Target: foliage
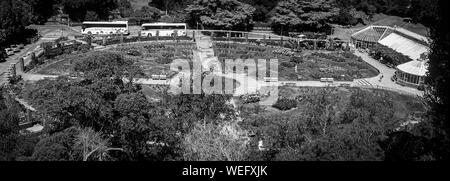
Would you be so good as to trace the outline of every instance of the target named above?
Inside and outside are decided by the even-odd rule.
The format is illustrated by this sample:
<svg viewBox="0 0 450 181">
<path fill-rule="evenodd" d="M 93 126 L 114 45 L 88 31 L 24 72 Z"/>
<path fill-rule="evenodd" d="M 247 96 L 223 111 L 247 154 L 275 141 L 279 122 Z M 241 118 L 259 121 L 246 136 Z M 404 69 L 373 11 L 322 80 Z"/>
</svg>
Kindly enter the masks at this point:
<svg viewBox="0 0 450 181">
<path fill-rule="evenodd" d="M 278 99 L 276 103 L 272 106 L 278 109 L 283 111 L 290 110 L 297 107 L 298 102 L 295 100 L 294 100 L 283 98 L 279 99 Z"/>
<path fill-rule="evenodd" d="M 182 10 L 188 6 L 188 5 L 192 4 L 194 0 L 151 0 L 148 5 L 151 6 L 155 7 L 161 10 L 166 11 L 170 14 L 175 14 L 181 10 Z"/>
<path fill-rule="evenodd" d="M 118 0 L 118 10 L 121 16 L 122 17 L 126 18 L 131 16 L 134 11 L 132 8 L 132 6 L 130 0 Z"/>
<path fill-rule="evenodd" d="M 265 151 L 258 151 L 253 147 L 255 154 L 247 159 L 255 160 L 276 161 L 274 160 L 293 161 L 305 161 L 321 160 L 325 161 L 350 160 L 383 160 L 385 153 L 380 142 L 386 140 L 388 136 L 398 125 L 399 120 L 394 115 L 393 107 L 394 107 L 392 95 L 384 91 L 370 91 L 357 89 L 342 92 L 336 88 L 329 88 L 311 92 L 303 91 L 298 93 L 297 100 L 300 101 L 297 111 L 272 114 L 261 116 L 250 117 L 243 122 L 242 126 L 247 129 L 256 133 L 257 140 L 262 140 Z"/>
<path fill-rule="evenodd" d="M 240 161 L 244 160 L 247 149 L 246 141 L 242 139 L 239 134 L 238 126 L 233 124 L 221 124 L 217 125 L 213 124 L 208 124 L 204 125 L 197 123 L 194 127 L 189 134 L 186 135 L 183 141 L 184 153 L 184 160 L 189 161 Z"/>
<path fill-rule="evenodd" d="M 111 157 L 108 152 L 115 150 L 119 151 L 123 151 L 122 149 L 118 148 L 110 148 L 109 145 L 110 145 L 109 140 L 105 139 L 104 139 L 102 134 L 98 132 L 96 132 L 90 128 L 87 128 L 80 130 L 79 134 L 76 136 L 73 148 L 75 148 L 79 150 L 77 151 L 81 150 L 82 160 L 85 161 L 91 160 L 102 161 L 112 158 Z"/>
<path fill-rule="evenodd" d="M 276 32 L 283 35 L 287 35 L 291 31 L 314 31 L 331 33 L 331 28 L 328 23 L 334 22 L 334 17 L 338 14 L 338 9 L 334 7 L 331 0 L 302 1 L 286 0 L 278 3 L 277 7 L 274 9 L 275 13 L 271 19 L 272 25 L 272 29 Z"/>
<path fill-rule="evenodd" d="M 139 24 L 155 22 L 156 21 L 160 18 L 162 14 L 160 10 L 154 7 L 147 6 L 143 6 L 140 10 L 135 11 L 131 16 L 131 21 L 135 21 Z"/>
<path fill-rule="evenodd" d="M 374 58 L 378 60 L 380 60 L 380 62 L 384 64 L 388 64 L 396 66 L 407 62 L 412 61 L 412 59 L 386 46 L 380 44 L 376 44 L 372 49 L 371 47 L 371 51 L 370 55 Z"/>
<path fill-rule="evenodd" d="M 109 18 L 110 12 L 118 7 L 117 1 L 115 0 L 59 0 L 61 1 L 57 3 L 60 5 L 64 8 L 64 11 L 68 14 L 72 21 L 81 21 L 86 20 L 88 11 L 91 11 L 98 15 L 98 19 L 101 20 L 106 20 Z"/>
<path fill-rule="evenodd" d="M 17 154 L 17 150 L 19 139 L 18 128 L 19 130 L 19 118 L 16 113 L 11 110 L 7 109 L 3 109 L 1 110 L 0 111 L 0 160 L 3 161 L 13 161 L 15 158 Z"/>
<path fill-rule="evenodd" d="M 263 22 L 267 22 L 271 15 L 271 12 L 276 6 L 280 0 L 239 0 L 242 2 L 251 5 L 255 8 L 255 12 L 253 16 L 253 19 L 256 21 Z"/>
<path fill-rule="evenodd" d="M 85 17 L 85 21 L 96 21 L 100 18 L 98 18 L 98 14 L 96 12 L 92 11 L 87 11 Z"/>
<path fill-rule="evenodd" d="M 282 61 L 281 66 L 288 68 L 292 68 L 295 67 L 296 64 L 292 62 L 283 62 Z"/>
<path fill-rule="evenodd" d="M 28 4 L 29 2 L 22 0 L 2 0 L 0 3 L 0 17 L 1 21 L 0 22 L 0 49 L 14 43 L 24 42 L 26 38 L 30 37 L 25 27 L 29 25 L 29 24 L 33 22 L 33 14 L 29 14 L 28 12 L 32 12 L 32 7 Z"/>
<path fill-rule="evenodd" d="M 237 30 L 252 30 L 252 19 L 255 8 L 247 4 L 240 2 L 236 0 L 196 0 L 193 4 L 189 5 L 186 9 L 187 17 L 187 23 L 192 27 L 196 27 L 197 23 L 201 23 L 205 28 L 210 29 Z"/>
<path fill-rule="evenodd" d="M 448 94 L 449 85 L 448 81 L 450 77 L 448 58 L 449 60 L 449 46 L 450 48 L 449 39 L 449 28 L 445 25 L 448 21 L 448 17 L 446 14 L 447 10 L 445 5 L 445 1 L 439 1 L 433 5 L 436 9 L 432 27 L 430 32 L 433 42 L 431 45 L 431 51 L 429 57 L 429 65 L 427 77 L 425 81 L 426 83 L 426 98 L 428 103 L 431 108 L 430 111 L 431 119 L 433 123 L 433 128 L 434 138 L 433 143 L 434 147 L 433 152 L 436 160 L 448 160 L 450 157 L 450 129 L 449 118 L 450 108 L 450 98 Z"/>
<path fill-rule="evenodd" d="M 43 139 L 36 144 L 35 150 L 31 158 L 36 161 L 73 161 L 80 160 L 78 156 L 79 154 L 74 151 L 73 148 L 74 142 L 76 138 L 80 131 L 78 128 L 69 128 L 65 130 L 54 134 L 49 137 Z"/>
</svg>

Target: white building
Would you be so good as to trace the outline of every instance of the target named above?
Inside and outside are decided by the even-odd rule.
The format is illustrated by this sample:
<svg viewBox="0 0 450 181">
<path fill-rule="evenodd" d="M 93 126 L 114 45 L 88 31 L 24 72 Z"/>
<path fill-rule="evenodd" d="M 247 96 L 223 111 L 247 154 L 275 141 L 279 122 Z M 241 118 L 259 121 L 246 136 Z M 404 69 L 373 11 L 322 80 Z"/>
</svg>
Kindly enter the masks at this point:
<svg viewBox="0 0 450 181">
<path fill-rule="evenodd" d="M 369 26 L 357 32 L 352 35 L 352 43 L 359 48 L 369 48 L 378 43 L 379 44 L 386 46 L 406 56 L 410 57 L 412 61 L 402 64 L 397 66 L 396 79 L 397 83 L 412 87 L 416 87 L 423 85 L 428 66 L 427 64 L 428 60 L 426 56 L 429 52 L 429 42 L 427 38 L 423 36 L 399 27 L 377 26 Z"/>
</svg>

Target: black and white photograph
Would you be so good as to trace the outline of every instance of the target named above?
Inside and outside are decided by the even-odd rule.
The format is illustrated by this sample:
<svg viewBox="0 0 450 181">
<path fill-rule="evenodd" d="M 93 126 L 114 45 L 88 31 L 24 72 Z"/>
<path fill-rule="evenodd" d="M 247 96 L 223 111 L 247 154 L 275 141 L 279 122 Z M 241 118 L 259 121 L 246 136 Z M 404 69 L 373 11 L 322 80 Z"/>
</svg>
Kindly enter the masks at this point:
<svg viewBox="0 0 450 181">
<path fill-rule="evenodd" d="M 6 168 L 10 163 L 33 164 L 45 163 L 86 164 L 110 162 L 144 163 L 175 164 L 166 170 L 176 176 L 213 179 L 218 176 L 250 176 L 254 178 L 278 175 L 283 163 L 292 165 L 315 162 L 409 162 L 431 162 L 448 161 L 450 153 L 450 98 L 449 29 L 444 0 L 0 0 L 0 163 Z"/>
</svg>

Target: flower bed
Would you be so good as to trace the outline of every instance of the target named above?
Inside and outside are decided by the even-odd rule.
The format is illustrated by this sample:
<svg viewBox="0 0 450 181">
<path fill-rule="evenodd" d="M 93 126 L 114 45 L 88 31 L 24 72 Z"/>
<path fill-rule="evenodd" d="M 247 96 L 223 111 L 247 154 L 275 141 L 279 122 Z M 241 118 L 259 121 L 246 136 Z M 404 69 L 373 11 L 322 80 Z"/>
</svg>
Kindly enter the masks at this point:
<svg viewBox="0 0 450 181">
<path fill-rule="evenodd" d="M 338 81 L 352 81 L 355 79 L 373 77 L 377 75 L 378 71 L 366 63 L 359 57 L 349 52 L 341 51 L 329 51 L 325 53 L 316 53 L 308 54 L 300 52 L 296 52 L 289 49 L 284 48 L 264 47 L 255 45 L 232 43 L 218 43 L 216 42 L 214 47 L 216 56 L 218 56 L 219 60 L 230 59 L 267 59 L 278 59 L 279 65 L 279 80 L 320 80 L 320 78 L 333 78 Z M 297 71 L 294 70 L 297 66 Z"/>
</svg>

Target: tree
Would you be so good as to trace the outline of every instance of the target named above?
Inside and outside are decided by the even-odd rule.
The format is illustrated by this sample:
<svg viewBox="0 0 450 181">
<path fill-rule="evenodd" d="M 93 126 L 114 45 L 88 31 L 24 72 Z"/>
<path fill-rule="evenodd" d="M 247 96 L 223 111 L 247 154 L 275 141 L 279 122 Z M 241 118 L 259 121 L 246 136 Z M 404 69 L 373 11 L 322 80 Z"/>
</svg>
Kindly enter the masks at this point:
<svg viewBox="0 0 450 181">
<path fill-rule="evenodd" d="M 54 134 L 48 137 L 43 139 L 36 145 L 35 150 L 33 154 L 32 159 L 36 161 L 72 161 L 81 160 L 80 154 L 76 152 L 73 148 L 74 142 L 77 136 L 80 132 L 79 128 L 72 127 L 60 132 Z"/>
<path fill-rule="evenodd" d="M 111 158 L 110 157 L 109 152 L 112 151 L 123 151 L 123 149 L 119 148 L 113 148 L 109 147 L 110 145 L 109 141 L 106 138 L 105 140 L 101 134 L 101 133 L 96 132 L 90 128 L 86 128 L 79 131 L 81 132 L 76 136 L 76 140 L 74 144 L 74 148 L 82 150 L 81 152 L 83 161 L 93 160 L 100 161 L 104 161 Z"/>
<path fill-rule="evenodd" d="M 228 124 L 221 124 L 217 125 L 213 124 L 206 124 L 196 123 L 193 129 L 185 136 L 183 141 L 184 153 L 184 160 L 189 161 L 243 161 L 247 150 L 247 145 L 245 139 L 243 139 L 239 129 L 238 125 L 230 123 Z"/>
<path fill-rule="evenodd" d="M 266 22 L 270 16 L 270 12 L 274 9 L 280 0 L 239 0 L 239 1 L 250 5 L 254 7 L 255 8 L 255 12 L 253 18 L 255 21 Z"/>
<path fill-rule="evenodd" d="M 191 5 L 186 8 L 187 18 L 187 23 L 192 27 L 196 27 L 198 23 L 202 24 L 205 28 L 210 29 L 239 30 L 243 30 L 247 31 L 252 29 L 253 24 L 252 19 L 255 8 L 247 4 L 242 3 L 236 0 L 197 0 Z"/>
<path fill-rule="evenodd" d="M 21 153 L 23 149 L 21 148 L 24 144 L 24 137 L 19 134 L 19 122 L 20 124 L 19 112 L 21 109 L 19 106 L 11 96 L 4 92 L 3 88 L 0 88 L 0 161 L 14 161 L 18 157 L 20 157 L 22 153 Z"/>
<path fill-rule="evenodd" d="M 29 0 L 28 2 L 32 7 L 33 11 L 32 11 L 34 16 L 33 18 L 33 22 L 35 22 L 39 24 L 44 24 L 51 16 L 55 14 L 55 6 L 57 2 L 57 0 Z"/>
<path fill-rule="evenodd" d="M 29 35 L 26 34 L 27 32 L 25 27 L 29 25 L 32 21 L 32 16 L 27 12 L 32 12 L 32 7 L 23 0 L 2 0 L 0 3 L 0 19 L 3 21 L 0 21 L 0 48 L 8 46 L 11 44 L 21 42 L 25 40 Z"/>
<path fill-rule="evenodd" d="M 63 7 L 65 12 L 69 15 L 72 20 L 77 21 L 81 21 L 85 20 L 86 16 L 87 11 L 92 11 L 96 13 L 97 14 L 99 19 L 104 20 L 108 20 L 110 13 L 110 12 L 118 7 L 117 0 L 60 0 L 59 4 Z"/>
<path fill-rule="evenodd" d="M 86 13 L 85 20 L 88 21 L 96 21 L 98 20 L 98 16 L 96 12 L 92 11 L 87 11 Z"/>
<path fill-rule="evenodd" d="M 193 0 L 151 0 L 148 5 L 151 6 L 155 7 L 159 9 L 167 12 L 171 14 L 172 14 L 187 7 L 187 6 L 193 2 Z"/>
<path fill-rule="evenodd" d="M 7 109 L 4 109 L 0 110 L 0 161 L 13 161 L 17 157 L 17 153 L 19 138 L 19 118 L 17 115 L 17 113 L 11 110 Z"/>
<path fill-rule="evenodd" d="M 271 19 L 272 23 L 272 27 L 276 32 L 284 35 L 288 33 L 285 32 L 294 31 L 314 31 L 325 32 L 330 33 L 330 27 L 329 23 L 334 22 L 339 10 L 338 8 L 334 7 L 333 1 L 329 0 L 305 1 L 286 0 L 278 3 L 278 4 L 274 11 L 274 15 Z"/>
<path fill-rule="evenodd" d="M 394 117 L 392 98 L 389 94 L 382 91 L 376 91 L 372 92 L 356 89 L 352 90 L 350 95 L 343 95 L 338 89 L 330 88 L 322 90 L 302 93 L 297 99 L 300 99 L 298 111 L 292 112 L 286 112 L 278 114 L 257 116 L 244 121 L 242 124 L 243 127 L 256 133 L 256 141 L 262 140 L 265 151 L 252 151 L 254 156 L 250 155 L 249 159 L 256 160 L 307 161 L 321 160 L 325 161 L 348 160 L 384 160 L 384 151 L 379 142 L 386 139 L 388 133 L 395 129 L 399 120 Z"/>
<path fill-rule="evenodd" d="M 144 6 L 139 10 L 135 11 L 132 15 L 133 19 L 139 23 L 137 24 L 149 23 L 157 21 L 161 16 L 162 14 L 160 10 L 154 7 L 148 6 Z"/>
<path fill-rule="evenodd" d="M 434 20 L 430 29 L 430 37 L 432 40 L 431 47 L 431 51 L 429 55 L 429 66 L 427 76 L 425 81 L 426 85 L 426 98 L 431 108 L 430 113 L 434 128 L 434 136 L 433 143 L 434 147 L 433 151 L 435 159 L 440 160 L 448 160 L 450 155 L 450 125 L 448 120 L 450 119 L 449 113 L 450 111 L 450 97 L 447 92 L 449 88 L 448 80 L 450 80 L 450 64 L 448 64 L 450 43 L 449 27 L 444 25 L 450 20 L 446 14 L 445 1 L 438 0 L 434 5 L 435 13 Z"/>
<path fill-rule="evenodd" d="M 130 17 L 132 15 L 134 11 L 131 5 L 131 4 L 130 0 L 118 0 L 118 9 L 120 13 L 121 17 Z"/>
</svg>

